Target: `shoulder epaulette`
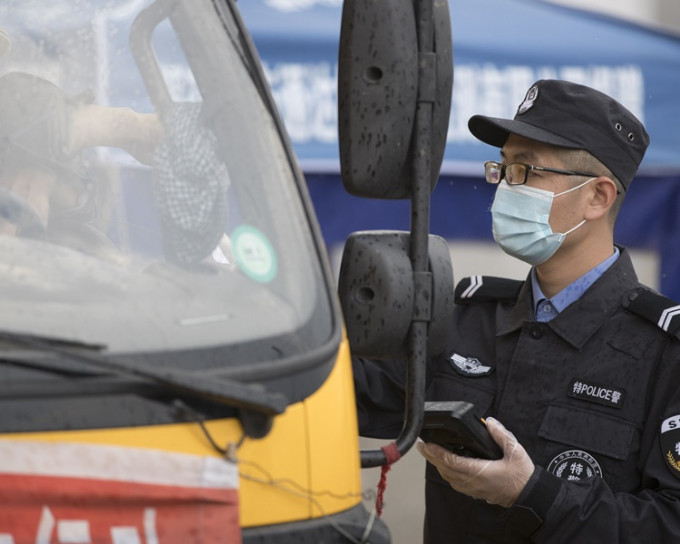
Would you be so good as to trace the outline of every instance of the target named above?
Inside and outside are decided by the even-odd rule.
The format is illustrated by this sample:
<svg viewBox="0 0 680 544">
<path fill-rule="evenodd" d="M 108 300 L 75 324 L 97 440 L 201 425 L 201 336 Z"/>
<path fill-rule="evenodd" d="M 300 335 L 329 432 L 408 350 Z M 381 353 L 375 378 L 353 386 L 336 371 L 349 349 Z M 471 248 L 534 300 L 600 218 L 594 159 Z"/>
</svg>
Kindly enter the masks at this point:
<svg viewBox="0 0 680 544">
<path fill-rule="evenodd" d="M 624 305 L 629 311 L 654 323 L 660 328 L 669 334 L 678 336 L 680 339 L 680 305 L 673 300 L 649 289 L 645 288 L 640 288 L 628 294 L 624 301 Z"/>
<path fill-rule="evenodd" d="M 524 282 L 521 280 L 516 280 L 497 277 L 476 275 L 464 278 L 457 285 L 455 291 L 455 299 L 456 303 L 463 304 L 473 301 L 491 301 L 514 300 L 516 299 Z"/>
</svg>

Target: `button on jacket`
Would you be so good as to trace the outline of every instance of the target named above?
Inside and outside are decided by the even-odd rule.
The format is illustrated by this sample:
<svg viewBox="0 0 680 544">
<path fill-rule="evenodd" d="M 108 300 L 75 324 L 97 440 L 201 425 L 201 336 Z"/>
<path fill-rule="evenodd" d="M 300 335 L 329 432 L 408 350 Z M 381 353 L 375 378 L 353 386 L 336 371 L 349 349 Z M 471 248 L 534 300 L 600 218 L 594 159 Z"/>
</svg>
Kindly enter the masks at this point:
<svg viewBox="0 0 680 544">
<path fill-rule="evenodd" d="M 480 416 L 495 416 L 517 437 L 537 467 L 515 505 L 508 510 L 456 493 L 429 463 L 426 470 L 426 503 L 425 540 L 426 544 L 498 542 L 505 543 L 543 542 L 558 543 L 680 542 L 680 437 L 674 426 L 680 427 L 680 338 L 660 328 L 675 313 L 666 311 L 658 322 L 651 318 L 659 310 L 656 295 L 639 284 L 627 251 L 622 247 L 619 259 L 577 300 L 548 323 L 535 321 L 530 281 L 501 280 L 500 287 L 485 291 L 483 282 L 473 295 L 457 299 L 448 355 L 428 361 L 427 400 L 462 400 L 474 403 Z M 388 363 L 354 359 L 360 430 L 366 436 L 392 438 L 399 434 L 403 409 L 403 362 Z M 652 301 L 646 318 L 628 308 L 641 292 Z"/>
</svg>

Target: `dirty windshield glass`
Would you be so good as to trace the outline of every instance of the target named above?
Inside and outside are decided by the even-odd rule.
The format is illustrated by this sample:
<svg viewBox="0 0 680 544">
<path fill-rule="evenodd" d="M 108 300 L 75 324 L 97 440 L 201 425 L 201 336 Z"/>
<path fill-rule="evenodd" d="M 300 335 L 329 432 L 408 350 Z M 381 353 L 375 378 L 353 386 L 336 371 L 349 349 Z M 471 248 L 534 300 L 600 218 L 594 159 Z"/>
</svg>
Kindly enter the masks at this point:
<svg viewBox="0 0 680 544">
<path fill-rule="evenodd" d="M 267 346 L 253 351 L 253 358 L 294 355 L 324 343 L 331 335 L 323 278 L 293 173 L 240 34 L 226 3 L 206 0 L 2 0 L 0 10 L 0 330 L 101 346 L 110 353 L 161 352 L 239 346 L 238 357 L 225 357 L 221 364 L 249 361 L 249 346 Z"/>
</svg>

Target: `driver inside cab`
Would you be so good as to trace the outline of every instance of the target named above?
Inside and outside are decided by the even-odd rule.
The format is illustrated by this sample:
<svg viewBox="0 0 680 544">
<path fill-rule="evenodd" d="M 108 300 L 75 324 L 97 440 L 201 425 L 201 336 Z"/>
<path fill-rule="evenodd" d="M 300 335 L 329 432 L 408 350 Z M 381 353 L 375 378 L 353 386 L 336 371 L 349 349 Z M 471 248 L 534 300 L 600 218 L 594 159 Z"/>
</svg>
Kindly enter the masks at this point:
<svg viewBox="0 0 680 544">
<path fill-rule="evenodd" d="M 227 168 L 220 159 L 216 146 L 217 139 L 207 126 L 200 103 L 178 103 L 159 115 L 152 113 L 140 113 L 125 107 L 110 107 L 93 104 L 88 92 L 72 97 L 44 78 L 21 72 L 11 72 L 0 77 L 0 234 L 41 239 L 110 260 L 117 260 L 117 250 L 105 233 L 113 181 L 107 178 L 107 168 L 101 169 L 94 181 L 91 176 L 92 167 L 85 168 L 82 151 L 87 148 L 109 147 L 122 149 L 143 165 L 153 166 L 155 200 L 161 216 L 165 256 L 168 261 L 188 268 L 207 265 L 233 267 L 229 241 L 225 234 L 227 204 L 226 197 L 230 182 Z"/>
<path fill-rule="evenodd" d="M 89 253 L 110 252 L 115 248 L 101 230 L 101 207 L 108 189 L 106 181 L 88 179 L 82 157 L 82 150 L 87 147 L 106 146 L 122 148 L 142 163 L 152 163 L 155 148 L 164 133 L 156 115 L 139 113 L 127 108 L 95 106 L 87 94 L 70 98 L 57 86 L 43 78 L 22 72 L 12 72 L 0 77 L 0 234 L 42 239 L 69 246 Z"/>
</svg>

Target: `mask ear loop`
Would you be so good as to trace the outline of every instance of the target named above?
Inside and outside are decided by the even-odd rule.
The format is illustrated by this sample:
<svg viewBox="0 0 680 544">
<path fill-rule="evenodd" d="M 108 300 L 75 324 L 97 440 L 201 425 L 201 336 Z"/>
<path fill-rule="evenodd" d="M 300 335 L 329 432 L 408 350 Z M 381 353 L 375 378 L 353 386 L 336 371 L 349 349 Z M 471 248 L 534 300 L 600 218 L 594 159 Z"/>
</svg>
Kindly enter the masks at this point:
<svg viewBox="0 0 680 544">
<path fill-rule="evenodd" d="M 563 232 L 563 236 L 567 237 L 566 236 L 577 229 L 587 222 L 587 221 L 585 218 L 584 220 L 564 233 Z"/>
<path fill-rule="evenodd" d="M 578 189 L 598 178 L 594 177 L 589 179 L 583 183 L 558 194 L 554 195 L 553 199 L 554 198 Z M 585 218 L 583 221 L 573 227 L 561 235 L 566 236 L 572 232 L 579 228 L 588 221 Z"/>
<path fill-rule="evenodd" d="M 589 179 L 581 184 L 562 192 L 554 195 L 553 198 L 563 195 L 576 190 L 580 188 L 594 180 L 598 177 L 594 177 Z"/>
</svg>

